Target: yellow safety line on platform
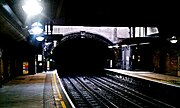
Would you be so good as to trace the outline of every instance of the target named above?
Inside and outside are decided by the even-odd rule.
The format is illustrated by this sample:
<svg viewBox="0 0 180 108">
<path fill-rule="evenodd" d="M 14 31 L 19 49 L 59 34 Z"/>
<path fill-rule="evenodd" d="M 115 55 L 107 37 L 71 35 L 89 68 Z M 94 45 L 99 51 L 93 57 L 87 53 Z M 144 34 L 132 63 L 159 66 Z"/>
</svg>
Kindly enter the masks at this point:
<svg viewBox="0 0 180 108">
<path fill-rule="evenodd" d="M 60 100 L 60 102 L 62 106 L 62 108 L 66 108 L 65 102 L 63 101 L 62 96 L 58 88 L 57 81 L 56 83 L 56 78 L 55 74 L 53 74 L 54 78 L 54 81 L 58 95 L 58 96 Z"/>
</svg>

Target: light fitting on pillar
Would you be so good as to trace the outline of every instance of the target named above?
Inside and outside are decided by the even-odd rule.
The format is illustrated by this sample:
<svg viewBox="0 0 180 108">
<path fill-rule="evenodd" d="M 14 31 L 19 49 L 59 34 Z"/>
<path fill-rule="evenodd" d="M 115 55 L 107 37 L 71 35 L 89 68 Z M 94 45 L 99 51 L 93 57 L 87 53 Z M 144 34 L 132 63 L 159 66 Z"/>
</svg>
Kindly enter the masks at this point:
<svg viewBox="0 0 180 108">
<path fill-rule="evenodd" d="M 42 36 L 36 36 L 36 40 L 39 41 L 43 41 L 44 39 L 44 37 Z"/>
<path fill-rule="evenodd" d="M 37 35 L 43 33 L 43 25 L 41 23 L 37 22 L 36 22 L 31 25 L 31 29 L 29 30 L 30 34 L 34 34 Z"/>
<path fill-rule="evenodd" d="M 177 43 L 178 40 L 177 40 L 175 36 L 172 36 L 172 38 L 170 40 L 171 43 Z"/>
</svg>

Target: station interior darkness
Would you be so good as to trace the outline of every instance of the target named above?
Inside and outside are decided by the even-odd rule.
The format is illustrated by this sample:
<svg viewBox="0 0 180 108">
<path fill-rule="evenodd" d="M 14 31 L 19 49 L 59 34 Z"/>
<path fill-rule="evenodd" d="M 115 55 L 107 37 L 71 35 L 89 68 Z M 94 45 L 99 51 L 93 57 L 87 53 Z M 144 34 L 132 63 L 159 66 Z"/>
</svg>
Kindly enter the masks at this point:
<svg viewBox="0 0 180 108">
<path fill-rule="evenodd" d="M 156 70 L 159 72 L 167 70 L 171 66 L 167 67 L 164 59 L 159 60 L 161 67 L 156 69 L 153 65 L 152 60 L 153 58 L 151 53 L 159 48 L 161 50 L 161 54 L 157 52 L 161 58 L 166 58 L 166 54 L 174 56 L 173 54 L 178 54 L 177 50 L 179 49 L 178 42 L 173 45 L 168 42 L 171 37 L 175 35 L 178 40 L 180 34 L 178 26 L 179 22 L 178 10 L 176 5 L 176 3 L 160 6 L 162 5 L 152 0 L 147 3 L 143 2 L 125 1 L 115 1 L 117 0 L 110 1 L 98 0 L 100 1 L 90 0 L 86 1 L 80 0 L 72 1 L 74 0 L 41 0 L 38 2 L 42 2 L 44 9 L 42 14 L 32 17 L 27 16 L 27 14 L 22 10 L 22 6 L 25 0 L 2 0 L 0 3 L 0 35 L 0 46 L 2 55 L 1 57 L 2 63 L 6 64 L 2 70 L 1 75 L 6 77 L 11 76 L 21 75 L 22 67 L 22 62 L 27 61 L 29 62 L 29 72 L 32 74 L 39 71 L 39 72 L 44 70 L 44 62 L 39 62 L 37 61 L 36 65 L 40 63 L 41 67 L 34 68 L 36 64 L 31 60 L 36 60 L 38 59 L 37 55 L 42 53 L 43 49 L 42 46 L 42 42 L 38 42 L 33 35 L 29 34 L 30 25 L 37 21 L 42 22 L 44 29 L 46 24 L 50 26 L 48 33 L 45 37 L 47 41 L 51 41 L 55 40 L 58 41 L 57 48 L 54 48 L 54 55 L 49 54 L 53 50 L 51 45 L 44 53 L 46 58 L 50 59 L 55 58 L 55 67 L 59 68 L 58 64 L 65 69 L 84 69 L 78 67 L 90 68 L 94 69 L 98 67 L 99 69 L 107 67 L 107 60 L 112 60 L 116 62 L 120 62 L 124 65 L 117 68 L 125 69 L 136 70 L 140 69 L 136 67 L 145 67 L 141 70 L 148 70 L 152 71 Z M 132 62 L 136 65 L 126 67 L 123 66 L 127 64 L 123 62 L 123 58 L 117 57 L 116 55 L 123 56 L 118 51 L 114 51 L 110 50 L 107 46 L 114 44 L 99 36 L 96 38 L 92 35 L 82 37 L 81 35 L 70 38 L 72 36 L 52 35 L 52 27 L 56 25 L 63 26 L 75 26 L 98 27 L 157 27 L 159 32 L 160 33 L 154 34 L 159 38 L 154 40 L 154 45 L 146 47 L 140 46 L 139 51 L 142 52 L 142 57 L 144 58 L 140 64 L 136 63 L 137 61 Z M 123 42 L 126 44 L 132 44 L 135 42 L 141 42 L 133 37 L 124 41 L 117 44 L 122 45 Z M 152 38 L 144 38 L 142 42 L 146 41 L 151 41 Z M 131 48 L 134 53 L 136 48 L 132 46 Z M 115 66 L 116 65 L 113 61 L 112 65 Z M 12 72 L 15 70 L 17 73 Z"/>
<path fill-rule="evenodd" d="M 179 89 L 180 81 L 180 32 L 179 27 L 180 23 L 179 8 L 179 2 L 169 1 L 159 2 L 155 0 L 146 1 L 128 0 L 0 0 L 0 107 L 7 108 L 12 107 L 16 108 L 23 107 L 30 107 L 34 106 L 46 108 L 62 107 L 63 108 L 75 106 L 88 106 L 115 108 L 119 107 L 126 108 L 179 108 L 179 102 L 178 97 L 180 97 Z M 31 15 L 27 14 L 27 8 L 31 8 Z M 37 5 L 41 12 L 35 8 Z M 34 2 L 33 6 L 29 1 Z M 32 6 L 24 7 L 30 5 Z"/>
</svg>

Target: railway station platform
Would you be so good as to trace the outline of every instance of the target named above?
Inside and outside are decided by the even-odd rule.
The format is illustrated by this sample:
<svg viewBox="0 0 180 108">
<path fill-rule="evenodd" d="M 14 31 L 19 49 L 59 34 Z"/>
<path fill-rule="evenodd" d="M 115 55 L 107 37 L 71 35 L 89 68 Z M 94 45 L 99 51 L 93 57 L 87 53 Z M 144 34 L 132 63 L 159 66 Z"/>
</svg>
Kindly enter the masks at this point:
<svg viewBox="0 0 180 108">
<path fill-rule="evenodd" d="M 105 69 L 109 71 L 118 73 L 134 77 L 142 79 L 149 80 L 155 82 L 164 84 L 172 86 L 179 87 L 180 89 L 180 77 L 174 76 L 163 74 L 156 73 L 147 71 L 131 71 L 119 69 Z"/>
<path fill-rule="evenodd" d="M 56 72 L 52 71 L 53 72 L 36 73 L 38 74 L 31 75 L 27 75 L 19 76 L 8 82 L 1 87 L 3 88 L 0 88 L 0 108 L 64 108 L 69 107 L 71 106 L 69 101 L 63 91 L 60 83 L 58 80 L 58 78 Z"/>
<path fill-rule="evenodd" d="M 75 108 L 75 106 L 72 101 L 65 89 L 57 73 L 57 71 L 48 71 L 50 72 L 37 73 L 33 75 L 27 75 L 19 76 L 10 81 L 3 85 L 0 89 L 0 108 L 54 108 Z M 172 105 L 177 106 L 179 106 L 178 103 L 177 99 L 174 98 L 179 95 L 178 91 L 180 87 L 180 78 L 178 77 L 161 74 L 151 72 L 139 71 L 131 71 L 116 69 L 105 69 L 109 71 L 111 74 L 119 77 L 113 77 L 116 78 L 121 77 L 122 84 L 123 84 L 123 80 L 128 80 L 126 81 L 124 86 L 128 88 L 128 82 L 130 86 L 136 83 L 137 88 L 136 86 L 129 87 L 140 92 L 144 92 L 158 99 L 160 97 L 166 97 L 164 98 L 168 100 L 166 101 L 172 100 Z M 149 81 L 157 82 L 155 83 L 147 82 Z M 88 79 L 84 79 L 85 82 Z M 168 96 L 164 96 L 165 93 Z M 121 75 L 118 76 L 118 74 L 123 74 Z M 132 76 L 130 77 L 125 77 L 127 76 Z M 144 80 L 139 80 L 139 79 L 143 79 Z M 138 79 L 135 78 L 140 78 Z"/>
</svg>

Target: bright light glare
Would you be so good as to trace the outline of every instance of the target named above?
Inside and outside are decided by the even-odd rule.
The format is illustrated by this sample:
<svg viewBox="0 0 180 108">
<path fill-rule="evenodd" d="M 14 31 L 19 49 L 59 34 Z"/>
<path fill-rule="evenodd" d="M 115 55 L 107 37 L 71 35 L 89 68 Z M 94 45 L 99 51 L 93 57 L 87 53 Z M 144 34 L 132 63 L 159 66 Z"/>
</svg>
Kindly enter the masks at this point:
<svg viewBox="0 0 180 108">
<path fill-rule="evenodd" d="M 45 42 L 46 47 L 47 46 L 51 44 L 51 42 Z"/>
<path fill-rule="evenodd" d="M 108 48 L 113 48 L 113 46 L 108 46 Z"/>
<path fill-rule="evenodd" d="M 42 12 L 43 8 L 44 7 L 40 6 L 38 2 L 34 0 L 30 0 L 26 2 L 25 5 L 22 6 L 23 10 L 29 15 L 31 16 L 39 14 Z"/>
<path fill-rule="evenodd" d="M 31 30 L 32 33 L 35 34 L 41 34 L 43 31 L 43 29 L 39 27 L 33 27 Z"/>
<path fill-rule="evenodd" d="M 177 43 L 177 40 L 170 40 L 171 43 Z"/>
<path fill-rule="evenodd" d="M 44 25 L 40 24 L 42 23 L 36 22 L 31 25 L 32 27 L 39 26 L 39 27 Z"/>
<path fill-rule="evenodd" d="M 171 43 L 177 43 L 178 40 L 177 40 L 175 36 L 173 36 L 170 40 Z"/>
<path fill-rule="evenodd" d="M 115 45 L 113 46 L 108 46 L 108 48 L 119 48 L 119 45 Z"/>
<path fill-rule="evenodd" d="M 54 47 L 58 46 L 57 45 L 57 41 L 55 40 L 52 42 L 54 43 Z"/>
<path fill-rule="evenodd" d="M 45 40 L 43 39 L 45 38 L 41 36 L 37 36 L 36 39 L 36 40 L 41 41 Z"/>
</svg>

